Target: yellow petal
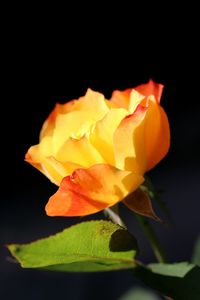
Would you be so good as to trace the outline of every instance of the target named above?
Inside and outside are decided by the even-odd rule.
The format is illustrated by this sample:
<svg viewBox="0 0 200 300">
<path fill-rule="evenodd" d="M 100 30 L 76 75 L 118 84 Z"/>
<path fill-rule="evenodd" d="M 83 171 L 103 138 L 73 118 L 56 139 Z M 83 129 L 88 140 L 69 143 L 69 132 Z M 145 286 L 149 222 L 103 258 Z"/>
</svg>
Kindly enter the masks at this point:
<svg viewBox="0 0 200 300">
<path fill-rule="evenodd" d="M 74 102 L 76 101 L 72 100 L 64 104 L 61 104 L 57 103 L 54 108 L 52 112 L 50 113 L 48 117 L 44 123 L 40 132 L 40 141 L 46 136 L 48 135 L 49 136 L 53 134 L 53 129 L 54 131 L 56 119 L 59 114 L 65 114 L 70 112 L 73 111 Z"/>
<path fill-rule="evenodd" d="M 56 120 L 56 124 L 53 135 L 53 142 L 52 140 L 53 146 L 53 152 L 54 156 L 69 138 L 70 137 L 79 139 L 90 131 L 93 125 L 95 124 L 96 120 L 94 115 L 92 112 L 82 111 L 73 111 L 73 112 L 66 114 L 62 115 L 58 115 Z"/>
<path fill-rule="evenodd" d="M 40 171 L 41 172 L 51 180 L 49 181 L 51 181 L 57 185 L 59 185 L 63 177 L 68 175 L 68 173 L 66 171 L 64 176 L 52 165 L 52 161 L 50 160 L 46 157 L 42 155 L 39 149 L 39 145 L 34 145 L 36 146 L 32 146 L 28 151 L 25 157 L 25 160 Z"/>
<path fill-rule="evenodd" d="M 128 114 L 128 111 L 124 109 L 116 108 L 118 109 L 111 109 L 102 120 L 98 121 L 95 126 L 94 129 L 90 135 L 90 140 L 91 142 L 99 152 L 108 164 L 115 165 L 114 151 L 113 142 L 113 134 L 123 118 Z"/>
<path fill-rule="evenodd" d="M 107 107 L 111 109 L 112 108 L 119 108 L 119 105 L 118 105 L 112 101 L 108 100 L 105 99 L 105 104 L 106 102 Z"/>
<path fill-rule="evenodd" d="M 134 88 L 131 92 L 130 96 L 129 109 L 129 110 L 131 114 L 136 110 L 138 106 L 145 97 L 136 90 Z"/>
<path fill-rule="evenodd" d="M 85 95 L 86 96 L 81 97 L 74 103 L 73 110 L 77 110 L 82 111 L 92 112 L 96 120 L 99 119 L 103 118 L 103 117 L 108 111 L 109 110 L 107 105 L 103 94 L 96 92 L 90 89 L 88 89 Z"/>
<path fill-rule="evenodd" d="M 128 89 L 124 91 L 114 91 L 112 95 L 111 102 L 117 105 L 119 106 L 117 107 L 122 107 L 128 110 L 131 114 L 135 111 L 137 107 L 145 97 L 144 95 L 143 95 L 135 89 Z"/>
<path fill-rule="evenodd" d="M 141 174 L 144 174 L 146 167 L 146 152 L 144 139 L 145 135 L 145 121 L 146 109 L 141 107 L 138 111 L 122 120 L 122 121 L 116 130 L 114 134 L 114 148 L 116 164 L 116 167 L 120 169 L 131 171 Z"/>
<path fill-rule="evenodd" d="M 86 136 L 83 136 L 80 140 L 69 138 L 60 149 L 57 153 L 56 158 L 58 161 L 62 162 L 69 161 L 80 165 L 84 167 L 89 167 L 95 164 L 100 163 L 105 163 L 105 161 L 101 155 L 90 142 Z"/>
<path fill-rule="evenodd" d="M 33 162 L 37 163 L 41 163 L 42 159 L 46 157 L 48 157 L 52 155 L 52 140 L 50 136 L 45 136 L 40 143 L 40 144 L 30 147 L 26 155 L 26 159 L 27 159 Z"/>
<path fill-rule="evenodd" d="M 81 166 L 72 162 L 64 161 L 66 162 L 60 162 L 54 157 L 50 154 L 49 156 L 48 148 L 44 147 L 48 144 L 47 141 L 48 141 L 47 137 L 44 137 L 42 143 L 38 145 L 32 146 L 28 151 L 24 159 L 36 168 L 45 175 L 54 183 L 58 186 L 63 178 L 63 177 L 67 176 L 72 173 L 75 169 L 80 168 Z"/>
<path fill-rule="evenodd" d="M 59 162 L 55 157 L 51 156 L 46 158 L 43 160 L 43 166 L 49 174 L 49 179 L 51 176 L 51 181 L 57 182 L 57 185 L 59 185 L 62 179 L 67 176 L 71 174 L 78 168 L 82 167 L 81 166 L 77 164 L 71 162 L 65 161 L 67 162 Z"/>
<path fill-rule="evenodd" d="M 104 99 L 104 98 L 103 94 L 96 92 L 95 92 L 90 89 L 88 89 L 85 96 L 78 98 L 80 99 L 70 101 L 64 104 L 59 104 L 57 103 L 55 107 L 46 120 L 43 125 L 40 134 L 40 141 L 44 136 L 51 135 L 52 135 L 56 124 L 56 120 L 59 115 L 65 115 L 71 112 L 78 111 L 87 112 L 91 112 L 93 116 L 93 119 L 97 120 L 100 119 L 108 112 L 109 108 L 108 101 Z"/>
<path fill-rule="evenodd" d="M 27 152 L 25 156 L 25 161 L 27 162 L 37 169 L 44 174 L 45 174 L 43 170 L 42 166 L 38 157 L 36 158 L 35 152 L 36 153 L 37 153 L 38 145 L 34 145 L 36 146 L 31 146 Z"/>
</svg>

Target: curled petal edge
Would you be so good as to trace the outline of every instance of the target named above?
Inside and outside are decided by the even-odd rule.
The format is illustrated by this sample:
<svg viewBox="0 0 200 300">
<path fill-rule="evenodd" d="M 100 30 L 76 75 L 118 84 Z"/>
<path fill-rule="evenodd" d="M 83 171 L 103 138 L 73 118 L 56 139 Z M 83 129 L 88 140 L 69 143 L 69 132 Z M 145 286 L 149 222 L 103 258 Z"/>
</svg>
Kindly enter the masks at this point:
<svg viewBox="0 0 200 300">
<path fill-rule="evenodd" d="M 73 172 L 71 176 L 66 176 L 62 181 L 58 190 L 49 200 L 45 208 L 46 212 L 48 216 L 83 216 L 95 213 L 113 205 L 120 201 L 130 193 L 138 188 L 138 186 L 145 180 L 142 176 L 131 172 L 123 171 L 109 165 L 103 164 L 98 164 L 86 169 L 78 169 Z"/>
</svg>

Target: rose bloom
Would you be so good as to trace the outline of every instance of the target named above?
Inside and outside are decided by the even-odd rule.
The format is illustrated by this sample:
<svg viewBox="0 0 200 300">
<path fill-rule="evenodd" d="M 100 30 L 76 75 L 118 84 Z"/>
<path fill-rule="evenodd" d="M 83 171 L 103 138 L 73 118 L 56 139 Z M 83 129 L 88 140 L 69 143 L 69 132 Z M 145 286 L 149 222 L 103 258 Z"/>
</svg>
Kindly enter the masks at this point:
<svg viewBox="0 0 200 300">
<path fill-rule="evenodd" d="M 35 167 L 45 175 L 55 184 L 59 187 L 57 191 L 49 200 L 46 206 L 46 213 L 50 216 L 82 216 L 92 214 L 114 205 L 119 202 L 124 200 L 126 196 L 137 190 L 144 180 L 144 174 L 158 163 L 166 154 L 169 148 L 170 140 L 170 135 L 168 119 L 160 103 L 163 86 L 150 80 L 147 84 L 123 91 L 114 91 L 110 100 L 106 100 L 102 94 L 88 89 L 85 96 L 64 104 L 57 104 L 41 128 L 39 145 L 31 146 L 26 155 L 25 160 Z M 129 209 L 131 204 L 129 200 Z"/>
</svg>

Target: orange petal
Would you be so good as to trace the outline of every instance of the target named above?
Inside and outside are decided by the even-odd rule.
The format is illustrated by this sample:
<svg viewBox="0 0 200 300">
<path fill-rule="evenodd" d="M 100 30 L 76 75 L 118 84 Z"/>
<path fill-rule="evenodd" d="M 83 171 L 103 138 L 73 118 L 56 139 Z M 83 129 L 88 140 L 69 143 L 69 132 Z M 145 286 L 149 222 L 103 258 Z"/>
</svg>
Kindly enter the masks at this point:
<svg viewBox="0 0 200 300">
<path fill-rule="evenodd" d="M 170 143 L 170 132 L 168 119 L 166 114 L 160 105 L 155 101 L 149 100 L 149 103 L 145 119 L 145 139 L 147 162 L 147 170 L 148 170 L 154 167 L 167 153 L 169 149 Z"/>
<path fill-rule="evenodd" d="M 64 177 L 58 190 L 49 200 L 46 206 L 47 215 L 52 216 L 82 216 L 95 213 L 105 208 L 113 205 L 121 200 L 140 185 L 143 181 L 143 177 L 126 171 L 122 171 L 108 165 L 103 164 L 99 164 L 87 169 L 78 169 L 70 176 Z"/>
<path fill-rule="evenodd" d="M 112 104 L 113 103 L 117 105 L 117 106 L 122 108 L 129 109 L 130 97 L 130 95 L 132 90 L 131 88 L 124 91 L 121 91 L 117 90 L 112 93 L 112 96 L 110 100 Z"/>
<path fill-rule="evenodd" d="M 136 110 L 137 106 L 141 103 L 144 98 L 145 100 L 145 96 L 141 94 L 135 89 L 128 89 L 124 91 L 114 91 L 112 95 L 111 102 L 112 103 L 116 104 L 120 107 L 122 108 L 126 108 L 131 114 Z"/>
<path fill-rule="evenodd" d="M 164 86 L 162 84 L 158 84 L 156 83 L 152 80 L 151 79 L 148 83 L 140 85 L 132 89 L 128 89 L 123 91 L 114 91 L 113 93 L 110 101 L 115 104 L 119 107 L 125 108 L 129 110 L 131 114 L 132 113 L 134 112 L 137 106 L 137 105 L 141 103 L 142 99 L 146 98 L 151 95 L 153 95 L 159 104 L 160 100 Z"/>
<path fill-rule="evenodd" d="M 156 215 L 152 207 L 151 201 L 147 194 L 139 188 L 136 191 L 123 200 L 123 203 L 131 210 L 141 215 L 149 217 L 157 221 L 161 221 L 160 220 Z"/>
<path fill-rule="evenodd" d="M 170 144 L 170 136 L 169 123 L 166 115 L 163 109 L 157 102 L 153 96 L 147 98 L 146 103 L 147 107 L 139 105 L 134 113 L 122 120 L 114 135 L 114 146 L 116 165 L 119 168 L 143 174 L 155 166 L 168 152 Z"/>
<path fill-rule="evenodd" d="M 149 95 L 154 95 L 154 96 L 159 104 L 160 102 L 160 100 L 164 86 L 161 84 L 156 83 L 152 80 L 149 80 L 149 82 L 145 84 L 140 85 L 135 88 L 134 89 L 141 94 L 146 97 L 151 96 Z"/>
</svg>

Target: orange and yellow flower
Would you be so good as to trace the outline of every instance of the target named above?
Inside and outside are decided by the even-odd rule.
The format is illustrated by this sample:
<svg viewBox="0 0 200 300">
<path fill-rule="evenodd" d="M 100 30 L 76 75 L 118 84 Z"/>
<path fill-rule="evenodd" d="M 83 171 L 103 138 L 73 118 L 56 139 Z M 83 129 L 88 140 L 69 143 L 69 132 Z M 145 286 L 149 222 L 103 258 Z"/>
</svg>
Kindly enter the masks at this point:
<svg viewBox="0 0 200 300">
<path fill-rule="evenodd" d="M 25 160 L 38 169 L 59 187 L 57 192 L 50 198 L 46 206 L 46 211 L 49 216 L 82 216 L 92 214 L 116 204 L 138 188 L 144 181 L 143 175 L 157 164 L 166 154 L 169 148 L 170 140 L 170 135 L 168 119 L 160 104 L 163 87 L 161 84 L 157 84 L 151 80 L 147 83 L 134 88 L 123 91 L 114 91 L 110 100 L 106 100 L 102 94 L 88 89 L 85 96 L 64 104 L 57 104 L 45 122 L 41 131 L 39 144 L 31 147 L 28 151 Z"/>
</svg>

